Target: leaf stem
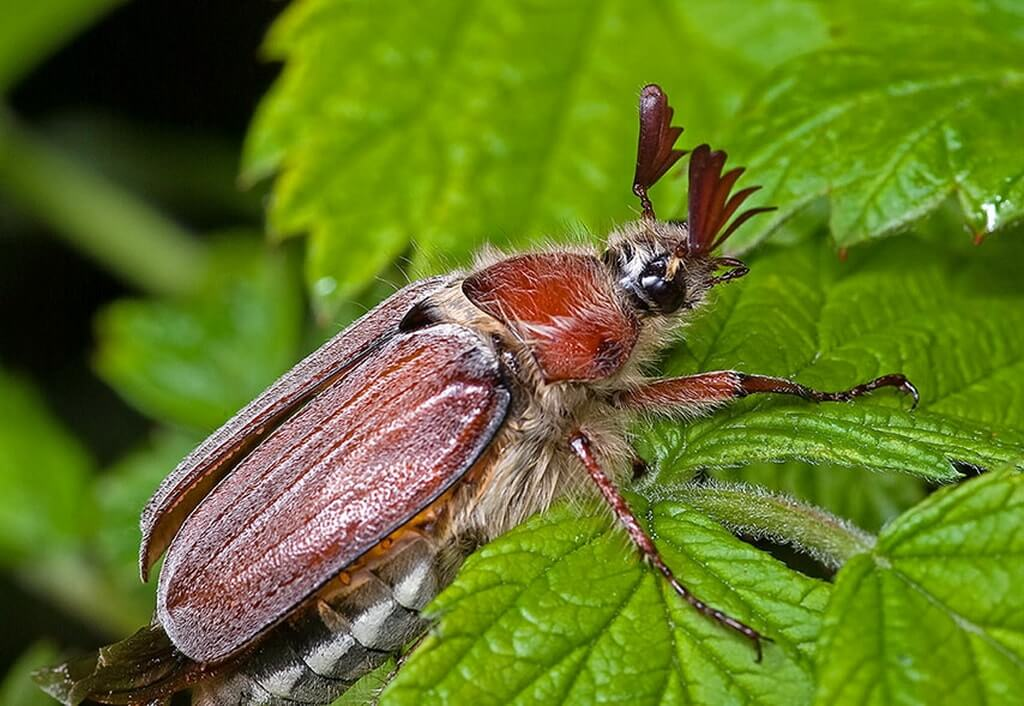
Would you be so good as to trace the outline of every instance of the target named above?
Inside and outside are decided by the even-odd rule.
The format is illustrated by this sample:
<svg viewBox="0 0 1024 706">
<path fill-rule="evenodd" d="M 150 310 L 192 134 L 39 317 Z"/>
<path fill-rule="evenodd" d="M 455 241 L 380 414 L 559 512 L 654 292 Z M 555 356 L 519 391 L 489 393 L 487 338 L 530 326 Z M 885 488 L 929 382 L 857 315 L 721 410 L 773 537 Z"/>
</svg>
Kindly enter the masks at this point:
<svg viewBox="0 0 1024 706">
<path fill-rule="evenodd" d="M 21 125 L 11 113 L 0 105 L 0 189 L 18 206 L 47 224 L 74 246 L 127 282 L 147 292 L 165 294 L 187 292 L 200 278 L 206 263 L 205 248 L 191 234 L 156 211 L 132 194 L 99 175 L 72 157 L 47 144 Z"/>
<path fill-rule="evenodd" d="M 704 483 L 694 483 L 654 486 L 643 489 L 643 493 L 652 500 L 671 499 L 685 503 L 708 515 L 735 533 L 788 545 L 811 556 L 829 568 L 837 568 L 854 556 L 871 550 L 877 540 L 873 535 L 822 509 L 786 495 L 771 492 L 761 487 L 746 484 L 709 481 Z"/>
</svg>

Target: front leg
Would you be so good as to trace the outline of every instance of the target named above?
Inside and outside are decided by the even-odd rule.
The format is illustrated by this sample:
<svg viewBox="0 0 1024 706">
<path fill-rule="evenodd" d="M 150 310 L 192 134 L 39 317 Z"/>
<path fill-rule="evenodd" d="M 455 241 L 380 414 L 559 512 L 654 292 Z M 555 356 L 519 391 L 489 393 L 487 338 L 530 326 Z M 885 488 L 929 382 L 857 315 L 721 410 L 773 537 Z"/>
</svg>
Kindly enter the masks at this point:
<svg viewBox="0 0 1024 706">
<path fill-rule="evenodd" d="M 622 407 L 638 411 L 660 413 L 696 413 L 755 393 L 771 393 L 793 395 L 815 402 L 847 402 L 882 387 L 893 387 L 913 398 L 912 410 L 917 404 L 920 397 L 916 388 L 903 374 L 889 374 L 843 391 L 825 393 L 786 379 L 731 371 L 718 371 L 655 381 L 620 395 L 616 401 Z"/>
<path fill-rule="evenodd" d="M 569 440 L 569 445 L 597 486 L 603 497 L 645 558 L 663 575 L 678 595 L 702 614 L 739 633 L 753 642 L 756 652 L 756 661 L 760 662 L 762 658 L 762 641 L 772 640 L 742 622 L 704 603 L 679 582 L 671 570 L 665 563 L 651 538 L 644 530 L 639 520 L 633 513 L 613 482 L 602 469 L 593 452 L 590 440 L 583 431 L 577 431 Z"/>
</svg>

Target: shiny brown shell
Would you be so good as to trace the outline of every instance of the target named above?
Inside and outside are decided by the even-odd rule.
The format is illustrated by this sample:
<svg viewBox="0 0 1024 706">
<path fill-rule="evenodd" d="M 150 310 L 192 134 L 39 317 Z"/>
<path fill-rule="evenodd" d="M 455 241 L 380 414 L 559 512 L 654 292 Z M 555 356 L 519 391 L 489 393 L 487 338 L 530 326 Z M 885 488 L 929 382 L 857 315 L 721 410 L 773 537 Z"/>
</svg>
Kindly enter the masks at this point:
<svg viewBox="0 0 1024 706">
<path fill-rule="evenodd" d="M 493 354 L 474 333 L 456 325 L 441 325 L 391 338 L 266 437 L 188 516 L 171 545 L 160 576 L 157 611 L 159 620 L 178 649 L 197 662 L 215 662 L 230 656 L 275 624 L 338 573 L 437 499 L 467 472 L 489 444 L 506 416 L 509 397 Z"/>
<path fill-rule="evenodd" d="M 453 276 L 430 278 L 409 284 L 342 331 L 286 373 L 189 454 L 163 481 L 144 509 L 141 517 L 140 574 L 145 581 L 151 566 L 167 548 L 186 517 L 216 484 L 225 477 L 240 460 L 298 408 L 397 333 L 399 323 L 416 302 L 454 281 Z"/>
</svg>

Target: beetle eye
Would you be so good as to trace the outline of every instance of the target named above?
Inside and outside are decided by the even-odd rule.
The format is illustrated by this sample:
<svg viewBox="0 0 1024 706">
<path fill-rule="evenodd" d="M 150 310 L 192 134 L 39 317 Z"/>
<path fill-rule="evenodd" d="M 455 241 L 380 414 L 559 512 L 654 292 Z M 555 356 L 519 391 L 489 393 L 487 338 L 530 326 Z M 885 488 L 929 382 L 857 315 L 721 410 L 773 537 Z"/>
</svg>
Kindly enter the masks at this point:
<svg viewBox="0 0 1024 706">
<path fill-rule="evenodd" d="M 667 262 L 666 257 L 659 257 L 646 265 L 640 276 L 641 286 L 646 288 L 657 280 L 663 280 L 666 272 Z"/>
<path fill-rule="evenodd" d="M 649 262 L 640 274 L 638 283 L 646 298 L 662 313 L 671 313 L 679 309 L 685 298 L 685 286 L 681 277 L 671 280 L 665 278 L 667 266 L 667 257 L 663 256 Z"/>
</svg>

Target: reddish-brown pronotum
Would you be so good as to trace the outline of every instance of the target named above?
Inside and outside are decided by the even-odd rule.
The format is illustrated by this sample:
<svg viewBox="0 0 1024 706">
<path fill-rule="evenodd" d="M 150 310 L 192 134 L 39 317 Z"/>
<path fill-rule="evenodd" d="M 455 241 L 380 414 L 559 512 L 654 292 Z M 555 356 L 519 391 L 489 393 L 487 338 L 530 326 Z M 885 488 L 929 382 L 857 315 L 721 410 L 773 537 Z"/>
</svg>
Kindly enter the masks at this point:
<svg viewBox="0 0 1024 706">
<path fill-rule="evenodd" d="M 674 146 L 682 130 L 671 125 L 672 111 L 662 90 L 651 84 L 641 92 L 639 140 L 633 190 L 641 201 L 642 217 L 612 232 L 602 253 L 569 247 L 509 256 L 488 254 L 471 270 L 411 283 L 308 357 L 205 441 L 165 479 L 143 512 L 140 562 L 143 579 L 164 553 L 154 624 L 92 658 L 66 664 L 39 675 L 48 690 L 64 702 L 159 703 L 188 688 L 196 705 L 327 703 L 426 629 L 419 611 L 450 579 L 467 553 L 568 493 L 596 492 L 605 500 L 642 554 L 693 608 L 752 642 L 759 660 L 765 635 L 697 598 L 673 573 L 617 489 L 636 466 L 627 427 L 636 414 L 693 415 L 752 393 L 785 393 L 818 402 L 850 400 L 884 385 L 918 396 L 904 376 L 894 373 L 834 394 L 817 391 L 787 380 L 727 370 L 670 379 L 650 379 L 643 368 L 713 287 L 748 273 L 742 261 L 712 254 L 746 220 L 764 209 L 738 210 L 756 186 L 732 192 L 743 170 L 723 171 L 726 155 L 701 144 L 690 154 L 688 221 L 659 222 L 647 192 L 685 153 Z"/>
</svg>

